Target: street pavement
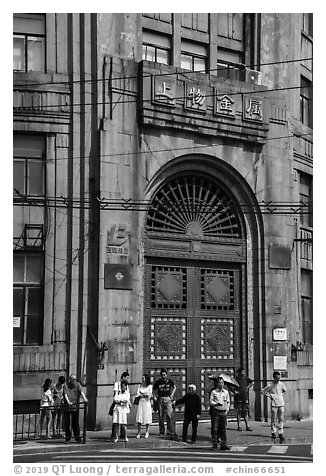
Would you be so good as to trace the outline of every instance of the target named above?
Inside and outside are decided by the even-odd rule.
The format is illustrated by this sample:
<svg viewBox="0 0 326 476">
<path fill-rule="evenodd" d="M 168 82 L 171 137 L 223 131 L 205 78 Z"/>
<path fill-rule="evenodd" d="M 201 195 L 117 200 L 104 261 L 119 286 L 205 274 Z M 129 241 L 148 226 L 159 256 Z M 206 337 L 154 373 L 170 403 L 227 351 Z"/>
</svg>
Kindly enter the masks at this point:
<svg viewBox="0 0 326 476">
<path fill-rule="evenodd" d="M 13 454 L 15 462 L 47 461 L 52 459 L 70 461 L 95 461 L 122 460 L 126 463 L 141 460 L 145 462 L 161 461 L 209 461 L 216 460 L 216 453 L 211 452 L 210 421 L 199 422 L 197 442 L 195 446 L 179 441 L 172 441 L 166 438 L 158 438 L 158 425 L 153 425 L 150 429 L 150 437 L 146 440 L 143 433 L 140 439 L 135 438 L 137 431 L 136 426 L 128 426 L 128 442 L 120 441 L 112 443 L 110 438 L 112 430 L 88 431 L 85 444 L 78 444 L 73 442 L 65 444 L 64 439 L 34 440 L 14 443 Z M 237 421 L 229 421 L 227 430 L 228 444 L 232 449 L 227 452 L 218 451 L 219 461 L 232 461 L 232 458 L 241 458 L 241 462 L 252 461 L 256 458 L 261 462 L 277 460 L 299 462 L 312 461 L 313 425 L 312 420 L 291 421 L 284 422 L 285 443 L 281 445 L 277 439 L 274 445 L 270 437 L 270 425 L 266 422 L 251 421 L 250 425 L 253 431 L 248 433 L 242 423 L 243 432 L 237 431 Z M 176 428 L 179 438 L 182 433 L 182 422 L 177 422 Z M 189 441 L 191 434 L 191 426 L 188 432 Z"/>
</svg>

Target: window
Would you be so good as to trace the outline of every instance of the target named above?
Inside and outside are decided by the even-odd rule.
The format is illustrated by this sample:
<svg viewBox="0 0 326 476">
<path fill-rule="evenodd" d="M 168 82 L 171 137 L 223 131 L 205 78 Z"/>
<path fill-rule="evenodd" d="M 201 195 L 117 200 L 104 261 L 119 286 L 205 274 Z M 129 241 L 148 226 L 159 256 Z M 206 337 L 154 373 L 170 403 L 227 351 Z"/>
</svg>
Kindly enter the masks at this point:
<svg viewBox="0 0 326 476">
<path fill-rule="evenodd" d="M 21 195 L 36 196 L 44 196 L 45 156 L 45 139 L 43 136 L 22 134 L 14 134 L 13 145 L 14 156 L 13 171 L 13 178 L 14 196 L 17 197 Z"/>
<path fill-rule="evenodd" d="M 143 44 L 142 59 L 145 60 L 168 65 L 171 64 L 171 45 L 170 38 L 163 35 L 159 35 L 151 32 L 143 31 Z"/>
<path fill-rule="evenodd" d="M 193 71 L 197 71 L 206 72 L 207 70 L 207 51 L 205 46 L 190 42 L 182 41 L 181 46 L 181 68 Z"/>
<path fill-rule="evenodd" d="M 228 79 L 243 80 L 244 65 L 242 63 L 242 54 L 239 52 L 223 49 L 218 49 L 217 56 L 218 54 L 217 67 L 217 75 L 222 76 Z"/>
<path fill-rule="evenodd" d="M 302 31 L 308 35 L 312 37 L 313 37 L 313 14 L 309 13 L 303 13 L 302 16 Z"/>
<path fill-rule="evenodd" d="M 45 72 L 45 15 L 41 14 L 14 14 L 13 21 L 13 71 L 26 72 L 30 71 Z"/>
<path fill-rule="evenodd" d="M 305 78 L 306 77 L 301 76 L 300 93 L 300 121 L 305 125 L 312 128 L 312 93 L 313 95 L 312 88 L 312 82 Z"/>
<path fill-rule="evenodd" d="M 309 227 L 312 227 L 312 177 L 307 174 L 300 173 L 300 203 L 302 206 L 300 216 L 301 225 Z"/>
<path fill-rule="evenodd" d="M 29 253 L 14 253 L 14 259 L 13 274 L 14 278 L 13 297 L 13 339 L 15 345 L 38 345 L 42 344 L 43 330 L 43 259 L 43 253 Z"/>
<path fill-rule="evenodd" d="M 217 30 L 218 36 L 227 38 L 239 41 L 243 41 L 243 27 L 244 13 L 217 13 Z"/>
<path fill-rule="evenodd" d="M 217 76 L 222 76 L 229 79 L 241 80 L 245 80 L 244 73 L 244 47 L 245 43 L 244 38 L 244 14 L 240 13 L 219 13 L 217 16 L 217 70 L 216 72 Z M 246 32 L 249 36 L 249 31 Z"/>
<path fill-rule="evenodd" d="M 308 344 L 313 344 L 313 326 L 312 303 L 312 271 L 303 269 L 301 271 L 301 312 L 302 334 L 302 339 L 303 343 Z"/>
</svg>

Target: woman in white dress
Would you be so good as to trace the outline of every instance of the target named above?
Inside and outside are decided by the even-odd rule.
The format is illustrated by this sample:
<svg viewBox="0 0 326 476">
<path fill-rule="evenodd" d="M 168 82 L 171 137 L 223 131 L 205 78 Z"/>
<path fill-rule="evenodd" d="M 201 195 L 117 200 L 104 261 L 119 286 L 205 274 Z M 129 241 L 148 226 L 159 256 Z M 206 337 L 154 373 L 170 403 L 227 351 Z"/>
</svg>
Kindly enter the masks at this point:
<svg viewBox="0 0 326 476">
<path fill-rule="evenodd" d="M 149 438 L 149 427 L 152 422 L 152 408 L 151 404 L 152 390 L 152 386 L 150 383 L 150 378 L 148 374 L 144 374 L 142 377 L 142 382 L 137 391 L 136 397 L 140 397 L 137 410 L 136 419 L 138 427 L 138 431 L 137 438 L 140 438 L 141 434 L 141 426 L 145 424 L 146 428 L 145 438 Z"/>
<path fill-rule="evenodd" d="M 127 392 L 128 384 L 126 381 L 121 381 L 121 389 L 120 393 L 116 394 L 114 397 L 115 406 L 113 412 L 113 417 L 114 437 L 113 439 L 114 443 L 118 441 L 118 429 L 120 425 L 120 435 L 126 442 L 128 441 L 127 434 L 127 416 L 130 412 L 131 405 L 130 400 L 130 394 L 128 390 Z"/>
</svg>

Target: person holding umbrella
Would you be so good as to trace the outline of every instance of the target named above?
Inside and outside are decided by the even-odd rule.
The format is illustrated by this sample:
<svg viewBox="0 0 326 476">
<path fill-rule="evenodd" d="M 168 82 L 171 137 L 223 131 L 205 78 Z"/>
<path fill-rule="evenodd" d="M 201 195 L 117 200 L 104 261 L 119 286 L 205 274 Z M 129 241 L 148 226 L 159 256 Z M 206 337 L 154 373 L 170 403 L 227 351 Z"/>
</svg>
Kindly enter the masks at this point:
<svg viewBox="0 0 326 476">
<path fill-rule="evenodd" d="M 244 367 L 240 367 L 237 372 L 237 375 L 235 379 L 239 385 L 237 389 L 234 390 L 234 404 L 236 411 L 237 419 L 238 431 L 242 431 L 241 424 L 241 417 L 243 417 L 246 427 L 246 431 L 253 431 L 250 427 L 248 422 L 249 416 L 249 390 L 254 383 L 252 379 L 245 375 Z"/>
<path fill-rule="evenodd" d="M 210 411 L 209 411 L 211 418 L 211 433 L 213 445 L 211 450 L 216 451 L 217 449 L 218 441 L 220 441 L 220 450 L 228 450 L 231 448 L 226 444 L 227 440 L 226 430 L 227 420 L 227 414 L 230 407 L 230 398 L 229 393 L 224 387 L 224 380 L 222 374 L 220 376 L 214 379 L 214 387 L 210 393 Z"/>
</svg>

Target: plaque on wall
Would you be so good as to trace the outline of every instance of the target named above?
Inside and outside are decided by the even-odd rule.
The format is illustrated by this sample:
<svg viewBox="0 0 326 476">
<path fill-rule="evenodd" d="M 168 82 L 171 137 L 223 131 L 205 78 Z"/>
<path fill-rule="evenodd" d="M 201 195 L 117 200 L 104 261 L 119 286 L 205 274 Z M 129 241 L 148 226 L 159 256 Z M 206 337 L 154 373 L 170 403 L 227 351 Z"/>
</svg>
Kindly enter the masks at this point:
<svg viewBox="0 0 326 476">
<path fill-rule="evenodd" d="M 128 264 L 115 264 L 105 263 L 104 268 L 104 289 L 121 289 L 132 290 L 132 265 Z"/>
<path fill-rule="evenodd" d="M 269 266 L 270 268 L 281 269 L 291 269 L 291 248 L 287 246 L 277 245 L 270 245 L 269 248 Z"/>
</svg>

